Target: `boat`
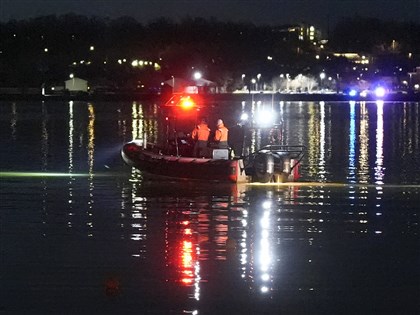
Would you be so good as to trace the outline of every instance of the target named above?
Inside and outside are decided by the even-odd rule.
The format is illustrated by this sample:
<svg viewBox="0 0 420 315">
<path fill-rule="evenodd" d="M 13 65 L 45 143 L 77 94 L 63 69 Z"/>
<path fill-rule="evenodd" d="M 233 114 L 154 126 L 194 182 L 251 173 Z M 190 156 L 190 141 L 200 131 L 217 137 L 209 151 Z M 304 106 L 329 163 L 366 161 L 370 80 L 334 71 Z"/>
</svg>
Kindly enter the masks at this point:
<svg viewBox="0 0 420 315">
<path fill-rule="evenodd" d="M 304 146 L 270 145 L 264 147 L 248 156 L 244 157 L 230 158 L 228 149 L 214 149 L 211 158 L 200 158 L 167 154 L 159 147 L 152 144 L 145 144 L 140 140 L 134 140 L 124 145 L 121 151 L 124 162 L 128 165 L 150 174 L 174 178 L 236 183 L 251 182 L 259 182 L 259 183 L 296 181 L 299 177 L 299 166 L 304 154 Z"/>
<path fill-rule="evenodd" d="M 250 182 L 259 182 L 263 183 L 293 181 L 299 179 L 299 165 L 304 155 L 305 147 L 297 145 L 289 145 L 269 144 L 247 155 L 243 153 L 238 156 L 232 156 L 232 149 L 218 149 L 209 147 L 205 157 L 193 157 L 193 146 L 192 139 L 183 132 L 178 132 L 184 129 L 180 127 L 181 121 L 198 121 L 197 114 L 202 115 L 203 111 L 209 110 L 212 106 L 204 103 L 204 99 L 200 95 L 174 94 L 161 108 L 164 114 L 166 123 L 166 144 L 160 145 L 138 139 L 126 143 L 121 150 L 122 157 L 125 163 L 142 171 L 149 174 L 174 178 L 237 183 Z M 245 144 L 245 133 L 239 141 Z"/>
</svg>

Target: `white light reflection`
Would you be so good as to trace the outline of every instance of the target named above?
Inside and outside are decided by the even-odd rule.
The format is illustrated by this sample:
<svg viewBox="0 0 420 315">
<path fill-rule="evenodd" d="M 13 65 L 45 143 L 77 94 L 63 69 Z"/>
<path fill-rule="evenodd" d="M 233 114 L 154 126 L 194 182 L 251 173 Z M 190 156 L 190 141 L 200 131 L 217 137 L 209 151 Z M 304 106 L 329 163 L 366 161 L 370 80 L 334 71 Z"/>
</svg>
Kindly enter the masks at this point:
<svg viewBox="0 0 420 315">
<path fill-rule="evenodd" d="M 262 283 L 260 289 L 262 293 L 266 293 L 269 291 L 268 282 L 270 281 L 271 277 L 269 273 L 271 267 L 272 261 L 272 254 L 270 248 L 270 222 L 271 224 L 270 214 L 272 206 L 272 202 L 267 200 L 262 203 L 262 207 L 264 210 L 262 216 L 260 220 L 261 233 L 259 253 L 259 266 L 259 270 L 261 273 L 261 279 Z"/>
<path fill-rule="evenodd" d="M 244 278 L 246 277 L 246 268 L 248 259 L 247 250 L 246 243 L 247 245 L 247 237 L 248 235 L 245 229 L 242 233 L 241 238 L 240 246 L 241 246 L 240 258 L 240 262 L 242 266 L 241 268 L 242 272 L 241 277 Z M 248 224 L 248 211 L 243 209 L 242 214 L 243 214 L 242 225 L 245 228 Z"/>
<path fill-rule="evenodd" d="M 326 181 L 325 160 L 325 138 L 326 134 L 325 117 L 325 102 L 321 101 L 323 102 L 320 102 L 320 146 L 319 151 L 320 149 L 319 162 L 319 172 L 318 172 L 320 179 L 321 183 Z"/>
<path fill-rule="evenodd" d="M 144 258 L 147 238 L 147 222 L 148 218 L 147 213 L 147 205 L 148 199 L 144 197 L 140 197 L 137 192 L 140 186 L 139 183 L 141 180 L 141 174 L 137 169 L 133 168 L 131 170 L 131 180 L 132 186 L 130 190 L 131 192 L 131 204 L 133 205 L 130 210 L 132 220 L 131 226 L 134 232 L 130 235 L 130 239 L 134 241 L 140 242 L 137 246 L 138 252 L 132 254 L 133 257 L 137 257 Z M 131 109 L 131 131 L 132 129 L 131 139 L 141 139 L 144 132 L 144 114 L 142 105 L 133 101 Z M 124 121 L 120 121 L 120 127 L 124 135 L 126 129 Z"/>
<path fill-rule="evenodd" d="M 383 162 L 384 160 L 383 150 L 384 134 L 384 130 L 383 109 L 384 101 L 377 101 L 377 117 L 376 140 L 376 146 L 375 179 L 375 184 L 383 184 L 384 172 Z"/>
<path fill-rule="evenodd" d="M 194 274 L 194 299 L 198 301 L 199 299 L 200 301 L 200 283 L 201 279 L 200 272 L 200 265 L 198 261 L 195 263 Z M 198 251 L 197 255 L 199 255 L 199 249 L 198 247 Z"/>
<path fill-rule="evenodd" d="M 375 179 L 375 183 L 378 185 L 383 185 L 384 172 L 383 163 L 384 158 L 383 153 L 384 132 L 383 109 L 384 101 L 377 101 L 377 118 L 376 139 L 376 146 Z M 382 189 L 384 189 L 380 186 L 376 186 L 377 195 L 376 198 L 377 202 L 376 207 L 377 208 L 381 207 L 381 201 L 383 192 Z M 375 231 L 376 234 L 379 234 L 378 231 Z"/>
<path fill-rule="evenodd" d="M 269 288 L 265 286 L 262 286 L 261 289 L 262 294 L 263 293 L 267 293 L 269 290 Z"/>
<path fill-rule="evenodd" d="M 74 136 L 74 118 L 73 105 L 73 101 L 69 101 L 69 120 L 68 125 L 69 123 L 68 130 L 69 133 L 68 138 L 69 136 L 68 145 L 68 171 L 70 175 L 69 178 L 68 185 L 68 196 L 69 210 L 68 214 L 70 217 L 73 216 L 73 211 L 72 207 L 73 199 L 73 188 L 74 176 L 72 176 L 74 167 L 73 164 Z M 68 227 L 72 227 L 72 223 L 70 219 L 68 222 Z"/>
</svg>

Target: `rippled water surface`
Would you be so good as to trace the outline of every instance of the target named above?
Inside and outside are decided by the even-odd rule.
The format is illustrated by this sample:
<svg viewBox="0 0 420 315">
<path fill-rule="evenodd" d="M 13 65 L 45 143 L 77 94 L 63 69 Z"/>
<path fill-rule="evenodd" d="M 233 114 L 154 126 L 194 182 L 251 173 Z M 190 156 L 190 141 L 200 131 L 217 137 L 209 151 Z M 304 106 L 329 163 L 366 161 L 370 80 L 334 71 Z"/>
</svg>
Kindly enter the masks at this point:
<svg viewBox="0 0 420 315">
<path fill-rule="evenodd" d="M 419 236 L 420 190 L 419 103 L 291 103 L 267 104 L 224 104 L 208 113 L 211 123 L 221 116 L 230 127 L 243 110 L 257 111 L 266 108 L 274 111 L 281 126 L 281 141 L 285 144 L 306 145 L 307 151 L 300 170 L 302 176 L 297 183 L 282 185 L 236 185 L 190 181 L 151 179 L 123 164 L 119 152 L 122 144 L 136 137 L 155 142 L 162 139 L 163 121 L 157 105 L 139 102 L 130 103 L 40 102 L 1 102 L 0 106 L 1 180 L 0 225 L 1 229 L 0 314 L 19 314 L 420 314 L 420 255 Z M 252 144 L 257 147 L 266 141 L 267 129 L 252 130 Z"/>
</svg>

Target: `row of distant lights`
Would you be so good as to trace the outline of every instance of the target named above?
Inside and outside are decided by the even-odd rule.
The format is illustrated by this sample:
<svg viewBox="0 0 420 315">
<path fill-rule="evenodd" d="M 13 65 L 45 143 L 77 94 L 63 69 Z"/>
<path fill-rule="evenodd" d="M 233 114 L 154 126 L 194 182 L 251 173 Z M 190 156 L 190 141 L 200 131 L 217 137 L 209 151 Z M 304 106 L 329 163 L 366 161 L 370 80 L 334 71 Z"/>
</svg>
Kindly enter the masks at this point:
<svg viewBox="0 0 420 315">
<path fill-rule="evenodd" d="M 94 51 L 95 49 L 95 47 L 94 46 L 90 46 L 89 49 L 90 51 Z M 45 47 L 44 50 L 45 53 L 48 53 L 49 52 L 49 48 Z"/>
<path fill-rule="evenodd" d="M 134 67 L 140 67 L 149 66 L 153 66 L 155 70 L 159 70 L 160 69 L 160 65 L 151 61 L 135 60 L 131 62 L 131 66 Z M 74 67 L 75 66 L 79 64 L 83 64 L 90 65 L 91 63 L 91 61 L 80 60 L 79 62 L 73 62 Z M 127 60 L 125 59 L 118 59 L 117 62 L 121 65 L 127 62 Z M 107 64 L 107 60 L 102 63 Z"/>
<path fill-rule="evenodd" d="M 150 61 L 138 60 L 133 60 L 131 63 L 132 67 L 138 67 L 149 66 L 153 66 L 156 70 L 160 69 L 160 65 L 158 63 Z M 127 59 L 118 59 L 118 64 L 120 64 L 120 65 L 127 62 Z M 82 60 L 78 62 L 80 63 L 79 64 L 86 64 L 88 65 L 92 63 L 89 61 Z M 95 48 L 94 46 L 90 46 L 89 50 L 94 52 Z M 50 51 L 49 50 L 48 48 L 44 48 L 44 52 L 46 53 Z M 73 65 L 77 65 L 78 63 L 77 62 L 73 62 Z M 105 64 L 108 62 L 104 61 L 104 65 Z"/>
<path fill-rule="evenodd" d="M 381 87 L 377 87 L 374 91 L 374 95 L 379 98 L 384 98 L 387 93 L 386 89 L 385 88 L 380 86 Z M 349 91 L 349 96 L 354 97 L 358 95 L 358 91 L 354 89 L 353 89 Z M 369 92 L 370 91 L 365 90 L 364 90 L 359 93 L 360 96 L 366 98 Z M 420 89 L 420 85 L 419 84 L 415 84 L 414 87 L 415 90 L 419 90 Z"/>
</svg>

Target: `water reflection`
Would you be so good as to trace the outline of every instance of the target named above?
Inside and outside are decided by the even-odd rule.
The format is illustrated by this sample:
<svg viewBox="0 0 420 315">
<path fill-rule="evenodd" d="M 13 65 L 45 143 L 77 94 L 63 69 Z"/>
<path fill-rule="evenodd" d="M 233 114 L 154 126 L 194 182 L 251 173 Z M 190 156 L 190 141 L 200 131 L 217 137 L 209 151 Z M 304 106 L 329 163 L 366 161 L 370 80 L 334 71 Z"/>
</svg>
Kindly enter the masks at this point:
<svg viewBox="0 0 420 315">
<path fill-rule="evenodd" d="M 350 115 L 349 120 L 350 124 L 349 131 L 349 154 L 348 159 L 349 163 L 348 170 L 348 174 L 347 178 L 351 184 L 356 182 L 356 176 L 355 178 L 356 170 L 356 123 L 355 102 L 351 100 L 350 105 Z"/>
<path fill-rule="evenodd" d="M 94 194 L 95 188 L 93 179 L 94 177 L 94 168 L 95 146 L 95 110 L 93 104 L 88 103 L 88 121 L 87 130 L 88 140 L 87 144 L 88 166 L 88 173 L 89 175 L 88 180 L 89 192 L 88 207 L 86 212 L 87 216 L 87 220 L 86 224 L 88 228 L 88 236 L 91 237 L 94 235 L 94 224 L 93 217 L 94 213 L 93 209 L 94 205 Z"/>
<path fill-rule="evenodd" d="M 358 159 L 359 166 L 358 175 L 360 183 L 368 183 L 370 178 L 369 173 L 369 116 L 368 107 L 366 102 L 360 102 L 360 124 L 359 139 L 358 141 L 360 149 L 359 156 L 359 161 Z"/>
<path fill-rule="evenodd" d="M 245 185 L 233 188 L 226 186 L 222 188 L 198 187 L 194 184 L 182 182 L 167 183 L 153 183 L 137 177 L 137 190 L 135 200 L 148 200 L 143 205 L 145 227 L 153 224 L 155 231 L 145 231 L 145 235 L 156 238 L 159 230 L 156 211 L 163 213 L 164 239 L 162 246 L 166 263 L 165 280 L 186 289 L 185 299 L 196 301 L 183 311 L 200 313 L 200 309 L 206 309 L 206 301 L 212 300 L 222 287 L 228 304 L 230 290 L 253 301 L 269 301 L 273 298 L 280 299 L 282 294 L 288 295 L 292 292 L 322 292 L 326 289 L 319 273 L 325 267 L 322 258 L 324 247 L 337 246 L 337 250 L 347 242 L 351 243 L 355 240 L 373 241 L 392 233 L 392 225 L 383 223 L 383 208 L 391 209 L 390 201 L 395 197 L 388 193 L 378 198 L 378 188 L 387 189 L 378 185 L 351 185 L 341 188 L 320 185 L 316 186 L 271 187 Z M 155 243 L 144 246 L 144 257 L 157 254 L 159 244 Z M 401 226 L 404 232 L 414 236 L 412 226 L 417 222 L 413 216 L 406 226 Z M 162 198 L 155 190 L 155 184 L 168 191 Z M 336 268 L 328 271 L 336 276 L 343 270 Z M 416 194 L 414 189 L 409 198 L 413 203 Z"/>
<path fill-rule="evenodd" d="M 73 109 L 74 109 L 73 105 L 75 104 L 71 100 L 68 105 L 69 112 L 68 113 L 69 116 L 68 125 L 68 171 L 70 175 L 68 182 L 68 202 L 69 206 L 68 213 L 68 219 L 67 224 L 70 229 L 73 225 L 72 218 L 74 214 L 73 206 L 74 196 L 74 188 L 73 184 L 75 179 L 72 175 L 74 171 L 74 132 L 75 132 L 74 127 L 74 113 Z"/>
<path fill-rule="evenodd" d="M 383 179 L 385 175 L 384 170 L 385 170 L 384 166 L 384 153 L 383 149 L 384 137 L 384 128 L 383 111 L 384 101 L 377 101 L 377 117 L 376 140 L 376 150 L 375 173 L 375 184 L 383 184 Z"/>
<path fill-rule="evenodd" d="M 326 133 L 325 112 L 325 103 L 321 101 L 320 106 L 320 145 L 319 160 L 318 165 L 319 163 L 319 170 L 318 175 L 321 182 L 325 182 L 326 180 L 326 149 L 325 151 L 326 143 Z"/>
<path fill-rule="evenodd" d="M 370 306 L 372 295 L 376 296 L 376 305 L 389 306 L 388 297 L 393 294 L 401 301 L 398 307 L 412 307 L 417 286 L 418 245 L 419 149 L 419 104 L 363 103 L 280 103 L 278 120 L 282 125 L 282 141 L 308 144 L 308 154 L 303 163 L 303 181 L 316 183 L 300 183 L 293 186 L 224 185 L 165 180 L 149 180 L 143 173 L 122 165 L 119 152 L 122 143 L 147 134 L 147 141 L 156 141 L 165 125 L 159 118 L 156 105 L 136 102 L 127 105 L 72 102 L 59 107 L 49 102 L 23 106 L 18 103 L 2 108 L 9 123 L 0 126 L 2 145 L 15 148 L 1 159 L 5 170 L 25 169 L 48 172 L 64 171 L 65 177 L 42 177 L 2 178 L 2 243 L 5 249 L 2 265 L 4 287 L 13 288 L 1 302 L 6 312 L 20 303 L 21 296 L 32 297 L 35 312 L 42 313 L 41 306 L 56 306 L 59 313 L 67 305 L 70 313 L 81 305 L 88 307 L 88 313 L 121 313 L 123 307 L 153 313 L 157 308 L 164 313 L 216 314 L 225 309 L 240 312 L 247 308 L 252 313 L 310 313 L 301 302 L 307 301 L 311 306 L 352 305 L 358 305 L 361 300 Z M 122 291 L 116 300 L 102 300 L 96 290 L 108 274 L 116 274 L 118 281 L 108 285 Z M 104 148 L 115 147 L 115 161 L 104 170 L 102 160 Z M 254 144 L 262 143 L 267 130 L 255 131 Z M 368 313 L 362 306 L 357 313 Z M 76 173 L 83 172 L 86 177 L 78 177 Z M 55 294 L 57 288 L 65 290 Z"/>
</svg>

